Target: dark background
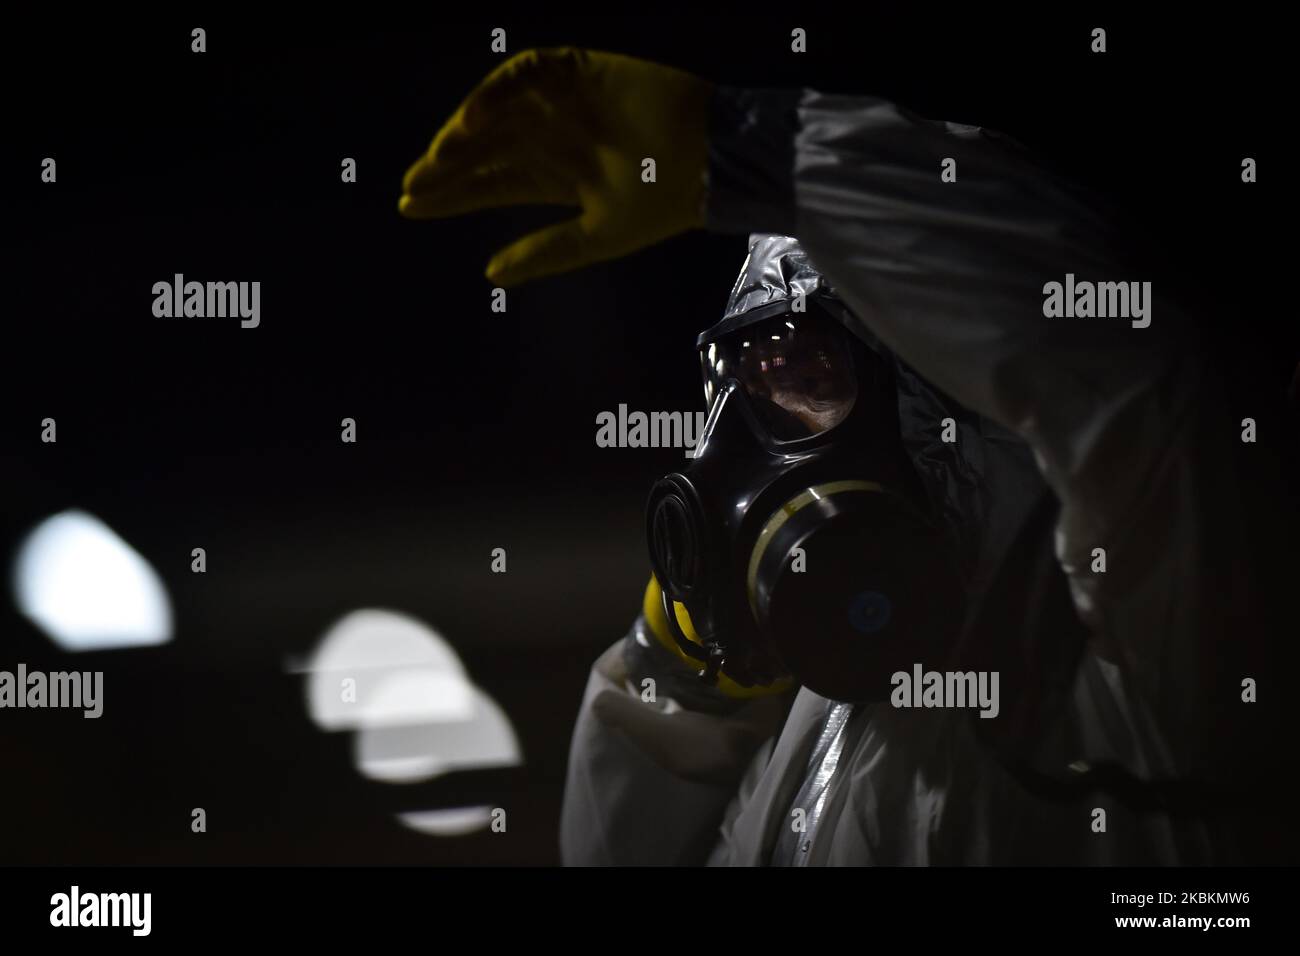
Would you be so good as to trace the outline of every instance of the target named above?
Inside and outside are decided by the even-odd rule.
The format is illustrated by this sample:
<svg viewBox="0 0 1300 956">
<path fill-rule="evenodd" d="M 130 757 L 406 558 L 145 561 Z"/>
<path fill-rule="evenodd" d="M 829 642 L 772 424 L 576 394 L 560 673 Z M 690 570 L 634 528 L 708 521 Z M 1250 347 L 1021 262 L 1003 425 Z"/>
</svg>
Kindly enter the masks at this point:
<svg viewBox="0 0 1300 956">
<path fill-rule="evenodd" d="M 1100 11 L 1003 16 L 854 4 L 853 15 L 811 11 L 717 15 L 651 10 L 636 18 L 600 21 L 564 12 L 469 21 L 339 12 L 281 22 L 216 14 L 13 22 L 4 41 L 6 280 L 0 419 L 3 558 L 40 518 L 74 505 L 101 517 L 158 568 L 174 601 L 176 638 L 164 647 L 65 656 L 15 612 L 7 588 L 0 606 L 0 668 L 105 670 L 106 714 L 96 722 L 62 711 L 0 711 L 0 862 L 552 863 L 569 736 L 590 661 L 631 623 L 648 575 L 640 513 L 651 480 L 683 463 L 679 450 L 596 448 L 595 415 L 604 409 L 695 410 L 702 401 L 692 337 L 717 318 L 744 253 L 744 238 L 693 234 L 625 259 L 511 291 L 506 314 L 493 313 L 482 269 L 492 251 L 551 213 L 497 212 L 441 223 L 408 223 L 395 213 L 402 174 L 467 91 L 502 58 L 489 50 L 491 28 L 506 27 L 510 51 L 570 43 L 655 58 L 726 82 L 766 86 L 802 85 L 889 97 L 923 115 L 1002 128 L 1123 204 L 1147 264 L 1133 274 L 1168 290 L 1176 280 L 1223 356 L 1253 388 L 1281 389 L 1297 360 L 1294 311 L 1277 289 L 1292 274 L 1280 258 L 1282 157 L 1269 161 L 1274 129 L 1291 121 L 1279 104 L 1278 25 L 1221 11 L 1183 22 Z M 339 616 L 358 607 L 391 607 L 431 623 L 456 647 L 474 680 L 506 709 L 519 736 L 526 766 L 513 771 L 459 773 L 416 788 L 369 783 L 351 768 L 350 735 L 322 733 L 308 720 L 301 677 L 285 673 Z M 192 279 L 262 281 L 262 324 L 153 318 L 151 285 L 179 271 Z M 440 840 L 401 828 L 393 811 L 477 802 L 508 808 L 509 832 Z M 1240 183 L 1241 157 L 1259 159 L 1261 183 Z M 1110 52 L 1090 54 L 1090 29 L 1106 26 Z M 808 29 L 809 53 L 790 53 L 791 27 Z M 190 833 L 190 808 L 207 809 L 209 833 Z M 340 443 L 339 420 L 356 418 L 359 443 Z M 40 183 L 42 157 L 57 158 L 58 184 Z M 190 573 L 190 550 L 207 548 L 208 574 Z M 508 551 L 508 574 L 489 573 L 490 550 Z M 39 422 L 57 418 L 58 444 L 41 444 Z M 340 183 L 341 158 L 357 159 L 358 183 Z M 207 29 L 208 53 L 190 53 L 192 27 Z"/>
</svg>

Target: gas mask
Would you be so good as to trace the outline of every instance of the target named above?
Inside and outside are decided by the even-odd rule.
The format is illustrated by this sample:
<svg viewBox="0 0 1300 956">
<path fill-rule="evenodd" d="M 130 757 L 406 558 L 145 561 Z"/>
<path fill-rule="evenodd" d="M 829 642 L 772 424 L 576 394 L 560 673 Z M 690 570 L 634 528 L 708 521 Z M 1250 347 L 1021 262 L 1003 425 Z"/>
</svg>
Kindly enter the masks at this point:
<svg viewBox="0 0 1300 956">
<path fill-rule="evenodd" d="M 895 384 L 890 362 L 848 329 L 853 319 L 841 302 L 822 289 L 799 300 L 807 309 L 794 311 L 794 299 L 777 297 L 761 307 L 728 317 L 698 338 L 709 415 L 689 468 L 658 480 L 650 493 L 646 517 L 651 564 L 661 588 L 670 631 L 683 651 L 700 662 L 702 679 L 714 683 L 720 670 L 741 685 L 761 685 L 789 676 L 825 697 L 851 702 L 887 699 L 892 673 L 936 665 L 951 656 L 961 619 L 961 587 L 948 543 L 928 515 L 929 507 L 899 438 Z M 683 607 L 696 641 L 685 633 L 673 604 Z"/>
</svg>

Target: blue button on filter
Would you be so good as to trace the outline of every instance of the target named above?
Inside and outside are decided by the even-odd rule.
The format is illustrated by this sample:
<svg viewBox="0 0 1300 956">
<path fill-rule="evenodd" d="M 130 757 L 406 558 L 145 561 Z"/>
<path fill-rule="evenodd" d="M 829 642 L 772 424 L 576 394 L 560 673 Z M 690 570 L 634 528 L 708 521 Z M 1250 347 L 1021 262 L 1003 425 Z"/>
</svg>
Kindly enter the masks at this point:
<svg viewBox="0 0 1300 956">
<path fill-rule="evenodd" d="M 887 596 L 877 591 L 866 591 L 855 597 L 849 609 L 849 618 L 851 626 L 860 633 L 876 633 L 888 623 L 892 612 L 892 605 Z"/>
</svg>

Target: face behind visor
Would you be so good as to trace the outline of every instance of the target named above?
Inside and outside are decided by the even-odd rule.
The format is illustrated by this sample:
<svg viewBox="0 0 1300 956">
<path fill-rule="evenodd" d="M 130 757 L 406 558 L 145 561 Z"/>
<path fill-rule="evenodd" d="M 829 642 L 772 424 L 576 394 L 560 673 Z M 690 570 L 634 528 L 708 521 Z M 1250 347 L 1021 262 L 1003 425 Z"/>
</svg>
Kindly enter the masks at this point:
<svg viewBox="0 0 1300 956">
<path fill-rule="evenodd" d="M 663 592 L 670 627 L 677 622 L 676 604 L 683 608 L 697 640 L 674 626 L 678 646 L 700 662 L 702 677 L 712 682 L 721 670 L 742 685 L 765 684 L 788 675 L 821 694 L 836 700 L 878 700 L 887 697 L 893 672 L 936 666 L 950 654 L 959 619 L 959 587 L 946 542 L 929 521 L 924 500 L 898 434 L 895 382 L 889 364 L 841 323 L 842 308 L 821 296 L 808 296 L 806 311 L 798 312 L 782 304 L 726 319 L 700 337 L 699 350 L 709 416 L 690 468 L 657 481 L 647 506 L 647 530 L 652 566 Z"/>
<path fill-rule="evenodd" d="M 857 397 L 859 368 L 855 368 L 855 357 L 842 328 L 817 307 L 813 315 L 786 313 L 709 336 L 699 350 L 708 406 L 733 380 L 743 391 L 763 430 L 776 442 L 792 442 L 818 435 L 840 424 L 852 410 Z"/>
</svg>

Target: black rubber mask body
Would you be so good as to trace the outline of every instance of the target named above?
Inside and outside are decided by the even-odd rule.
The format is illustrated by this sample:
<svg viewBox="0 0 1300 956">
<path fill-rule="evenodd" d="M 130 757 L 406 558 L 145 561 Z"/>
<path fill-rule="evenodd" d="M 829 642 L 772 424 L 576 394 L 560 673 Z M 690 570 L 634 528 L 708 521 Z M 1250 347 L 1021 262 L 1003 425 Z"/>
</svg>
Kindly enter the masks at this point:
<svg viewBox="0 0 1300 956">
<path fill-rule="evenodd" d="M 739 376 L 715 378 L 709 418 L 689 469 L 663 477 L 652 489 L 646 514 L 652 568 L 662 588 L 668 620 L 681 649 L 701 662 L 702 677 L 712 682 L 720 669 L 741 685 L 765 684 L 788 675 L 826 697 L 839 700 L 880 700 L 889 696 L 891 675 L 920 663 L 931 666 L 950 653 L 960 618 L 960 588 L 946 542 L 932 524 L 898 436 L 894 383 L 885 363 L 861 342 L 847 335 L 857 389 L 850 410 L 830 427 L 792 440 L 779 440 L 785 413 Z M 699 642 L 690 640 L 677 625 L 671 602 L 684 605 Z"/>
</svg>

